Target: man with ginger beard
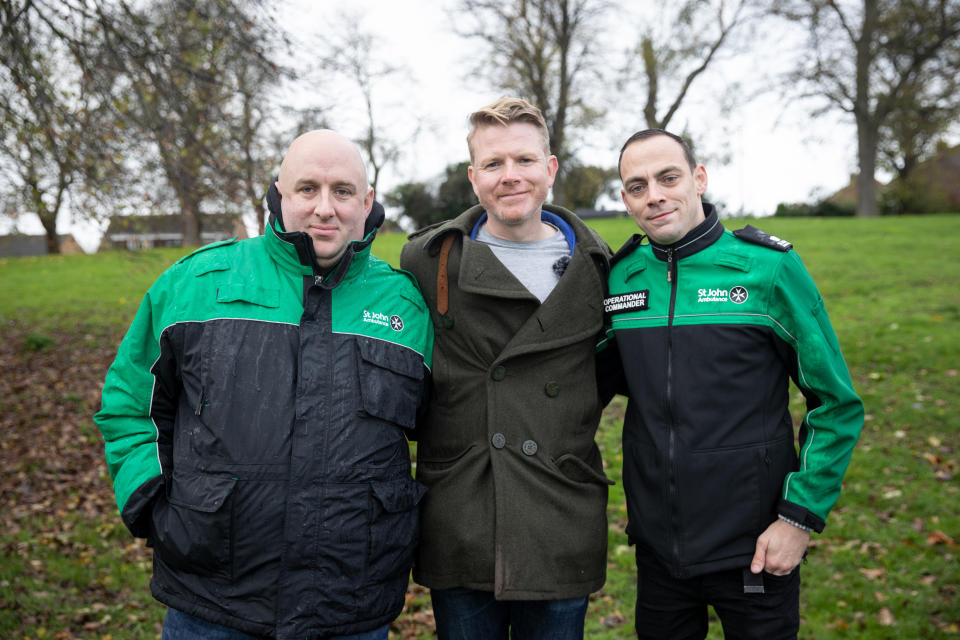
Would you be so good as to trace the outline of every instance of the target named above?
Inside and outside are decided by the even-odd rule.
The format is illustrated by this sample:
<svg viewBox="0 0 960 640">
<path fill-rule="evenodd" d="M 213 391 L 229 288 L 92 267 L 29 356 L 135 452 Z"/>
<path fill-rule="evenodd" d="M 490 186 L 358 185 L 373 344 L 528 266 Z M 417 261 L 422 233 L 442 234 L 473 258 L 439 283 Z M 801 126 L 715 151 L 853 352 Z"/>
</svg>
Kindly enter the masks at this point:
<svg viewBox="0 0 960 640">
<path fill-rule="evenodd" d="M 539 109 L 521 99 L 503 98 L 470 116 L 468 175 L 480 203 L 454 219 L 414 233 L 402 252 L 401 265 L 415 275 L 427 301 L 436 332 L 431 408 L 418 434 L 417 478 L 430 488 L 421 507 L 421 539 L 413 579 L 430 588 L 439 639 L 445 640 L 564 640 L 582 638 L 588 595 L 604 585 L 607 533 L 605 511 L 608 483 L 594 438 L 601 412 L 595 376 L 594 349 L 602 328 L 602 299 L 610 252 L 600 237 L 568 210 L 544 204 L 559 166 L 550 151 L 548 131 Z"/>
</svg>

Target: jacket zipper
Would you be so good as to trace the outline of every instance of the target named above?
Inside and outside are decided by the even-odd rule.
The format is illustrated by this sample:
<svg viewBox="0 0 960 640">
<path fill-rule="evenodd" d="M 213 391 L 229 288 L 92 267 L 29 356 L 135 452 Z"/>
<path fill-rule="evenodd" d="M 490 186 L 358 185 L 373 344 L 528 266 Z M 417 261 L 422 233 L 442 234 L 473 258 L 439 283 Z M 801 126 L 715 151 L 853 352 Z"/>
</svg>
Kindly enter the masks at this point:
<svg viewBox="0 0 960 640">
<path fill-rule="evenodd" d="M 678 572 L 680 568 L 680 550 L 679 537 L 680 533 L 679 518 L 679 506 L 676 466 L 676 432 L 677 428 L 673 406 L 672 381 L 672 333 L 675 310 L 677 287 L 677 265 L 674 259 L 674 249 L 667 249 L 667 282 L 671 284 L 668 317 L 667 356 L 667 379 L 666 383 L 667 407 L 670 418 L 669 423 L 668 446 L 668 482 L 673 534 L 672 539 L 672 548 L 674 564 Z"/>
</svg>

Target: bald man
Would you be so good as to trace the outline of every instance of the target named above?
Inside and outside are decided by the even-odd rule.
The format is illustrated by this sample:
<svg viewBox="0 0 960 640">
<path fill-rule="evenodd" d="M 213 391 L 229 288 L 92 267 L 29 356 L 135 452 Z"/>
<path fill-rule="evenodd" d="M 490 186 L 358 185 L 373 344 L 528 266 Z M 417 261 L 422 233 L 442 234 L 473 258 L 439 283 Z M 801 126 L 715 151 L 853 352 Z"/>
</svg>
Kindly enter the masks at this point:
<svg viewBox="0 0 960 640">
<path fill-rule="evenodd" d="M 177 262 L 149 289 L 108 373 L 96 421 L 102 434 L 119 509 L 127 528 L 154 548 L 153 597 L 168 606 L 162 640 L 293 638 L 387 640 L 389 624 L 401 611 L 418 530 L 418 503 L 426 490 L 411 477 L 407 433 L 416 427 L 428 393 L 433 335 L 426 308 L 413 280 L 370 254 L 370 246 L 383 219 L 357 147 L 334 131 L 304 133 L 291 144 L 268 194 L 270 217 L 264 237 L 209 244 Z"/>
</svg>

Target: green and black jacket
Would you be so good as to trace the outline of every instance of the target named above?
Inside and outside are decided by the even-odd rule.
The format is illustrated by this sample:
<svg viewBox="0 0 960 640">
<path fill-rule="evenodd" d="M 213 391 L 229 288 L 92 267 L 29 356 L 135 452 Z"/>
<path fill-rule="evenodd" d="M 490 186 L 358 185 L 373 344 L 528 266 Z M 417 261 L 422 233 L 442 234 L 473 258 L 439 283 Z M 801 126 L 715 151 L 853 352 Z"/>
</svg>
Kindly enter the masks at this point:
<svg viewBox="0 0 960 640">
<path fill-rule="evenodd" d="M 368 253 L 383 212 L 370 216 L 364 240 L 352 243 L 338 265 L 328 274 L 316 273 L 312 242 L 304 232 L 285 233 L 276 206 L 264 237 L 211 244 L 182 259 L 163 274 L 148 291 L 108 373 L 96 421 L 103 435 L 118 506 L 127 527 L 154 547 L 153 595 L 161 602 L 195 616 L 256 635 L 296 639 L 352 634 L 387 624 L 401 611 L 418 532 L 417 505 L 425 489 L 411 477 L 406 430 L 414 429 L 428 388 L 433 336 L 429 315 L 414 281 Z"/>
<path fill-rule="evenodd" d="M 790 245 L 750 227 L 735 233 L 724 230 L 712 206 L 705 203 L 706 220 L 675 244 L 663 247 L 634 236 L 614 257 L 606 303 L 609 346 L 617 347 L 624 377 L 618 389 L 630 397 L 623 430 L 624 476 L 631 541 L 654 552 L 679 578 L 748 565 L 758 537 L 780 514 L 820 532 L 839 494 L 842 480 L 863 422 L 863 406 L 854 389 L 823 301 L 806 269 Z M 788 402 L 788 379 L 793 378 L 807 400 L 807 411 L 800 428 L 798 454 Z"/>
</svg>

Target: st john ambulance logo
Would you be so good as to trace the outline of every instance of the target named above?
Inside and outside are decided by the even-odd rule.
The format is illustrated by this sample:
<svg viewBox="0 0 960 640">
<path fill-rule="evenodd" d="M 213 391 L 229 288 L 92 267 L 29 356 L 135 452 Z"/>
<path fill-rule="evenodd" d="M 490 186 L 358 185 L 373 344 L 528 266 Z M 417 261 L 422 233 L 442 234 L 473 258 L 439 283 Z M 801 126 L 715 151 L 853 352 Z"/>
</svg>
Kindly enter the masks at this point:
<svg viewBox="0 0 960 640">
<path fill-rule="evenodd" d="M 402 319 L 399 315 L 389 315 L 379 312 L 372 312 L 364 309 L 362 321 L 366 323 L 372 323 L 384 327 L 388 327 L 397 332 L 403 331 L 404 323 Z"/>
<path fill-rule="evenodd" d="M 745 302 L 748 298 L 748 291 L 744 287 L 740 286 L 736 286 L 731 289 L 729 294 L 730 300 L 736 304 L 741 304 Z"/>
</svg>

